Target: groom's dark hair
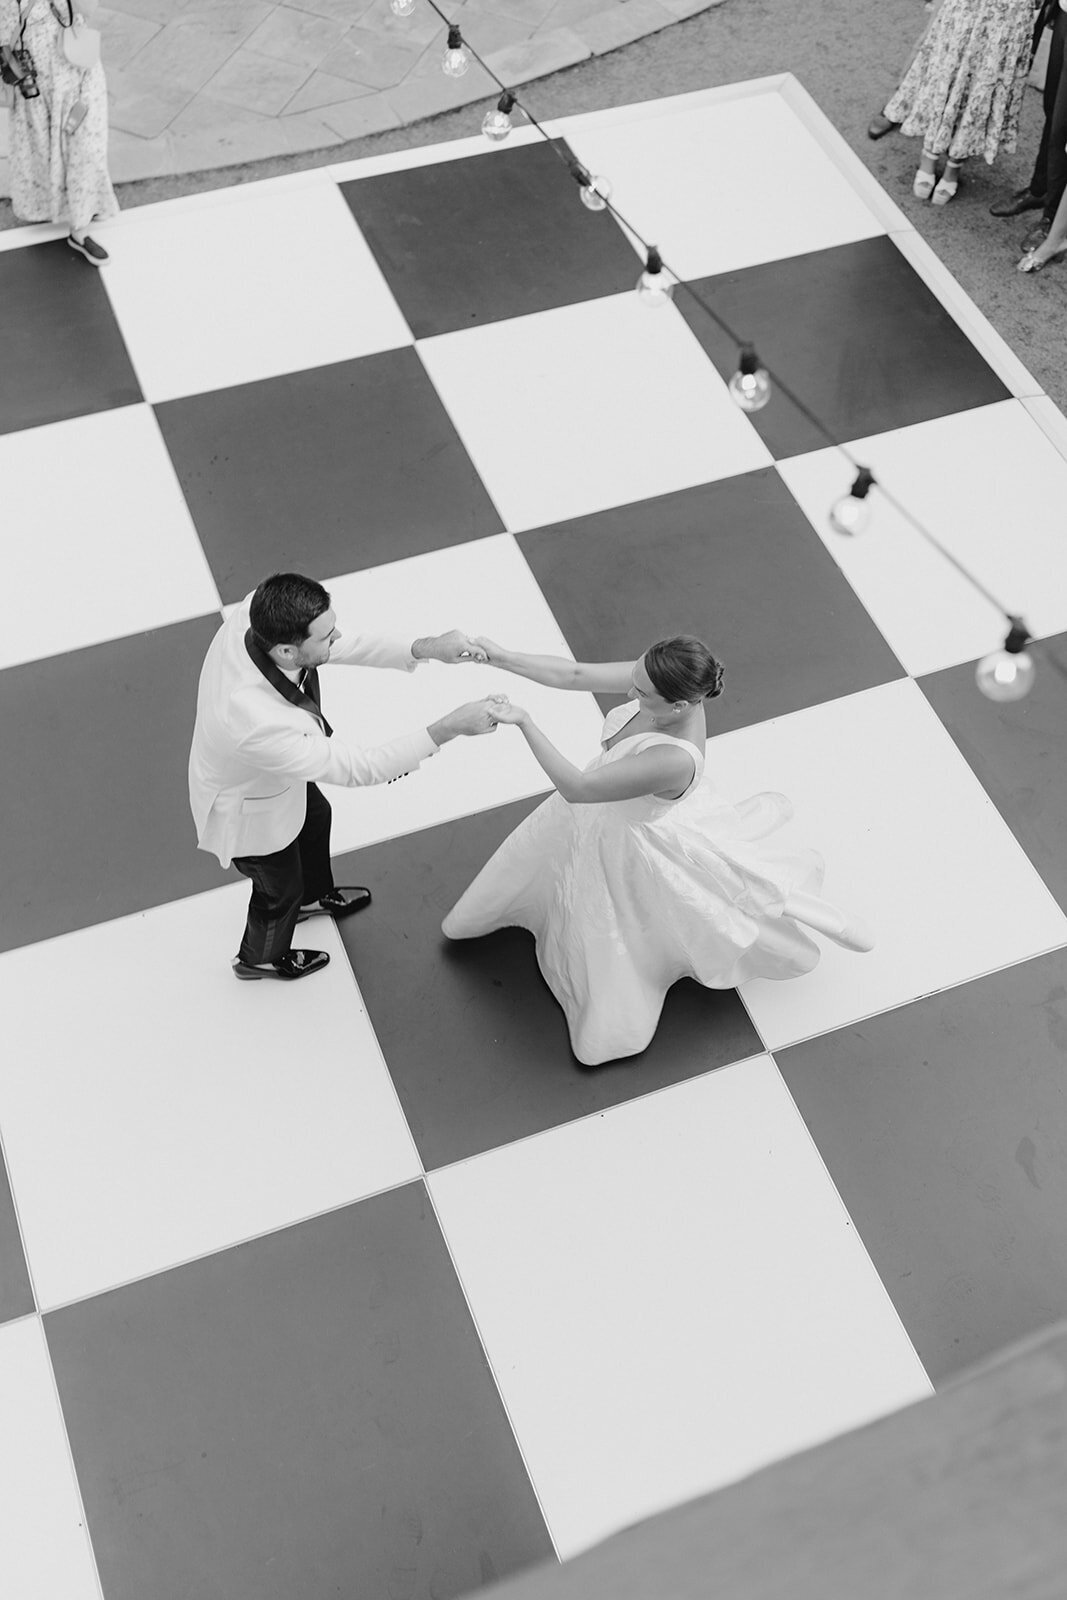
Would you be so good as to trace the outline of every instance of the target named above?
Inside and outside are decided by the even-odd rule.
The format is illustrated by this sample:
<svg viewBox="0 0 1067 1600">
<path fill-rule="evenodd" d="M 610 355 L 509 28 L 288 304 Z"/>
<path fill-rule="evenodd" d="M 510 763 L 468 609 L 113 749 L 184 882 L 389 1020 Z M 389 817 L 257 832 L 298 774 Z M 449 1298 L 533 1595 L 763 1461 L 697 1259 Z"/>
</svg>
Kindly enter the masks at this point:
<svg viewBox="0 0 1067 1600">
<path fill-rule="evenodd" d="M 280 644 L 300 644 L 307 638 L 311 623 L 330 607 L 330 594 L 315 580 L 293 573 L 275 573 L 259 584 L 251 600 L 249 618 L 254 640 L 262 650 L 267 651 Z"/>
</svg>

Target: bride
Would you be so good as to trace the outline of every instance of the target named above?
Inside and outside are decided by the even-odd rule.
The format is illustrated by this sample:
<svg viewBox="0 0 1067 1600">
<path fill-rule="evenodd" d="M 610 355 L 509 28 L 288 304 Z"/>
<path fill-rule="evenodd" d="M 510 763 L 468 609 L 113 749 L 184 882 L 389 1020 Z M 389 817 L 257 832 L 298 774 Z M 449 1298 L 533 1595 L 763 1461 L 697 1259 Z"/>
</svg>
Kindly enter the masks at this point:
<svg viewBox="0 0 1067 1600">
<path fill-rule="evenodd" d="M 507 838 L 447 915 L 442 930 L 450 939 L 474 938 L 511 925 L 533 932 L 540 971 L 566 1015 L 574 1055 L 587 1066 L 639 1053 L 651 1043 L 669 986 L 686 975 L 709 988 L 732 988 L 753 977 L 785 979 L 812 970 L 820 956 L 808 928 L 852 950 L 869 950 L 873 944 L 865 928 L 819 897 L 823 860 L 811 850 L 770 846 L 761 842 L 791 818 L 791 805 L 782 794 L 763 793 L 733 805 L 705 777 L 705 702 L 722 693 L 723 667 L 699 639 L 683 636 L 654 643 L 634 662 L 591 664 L 507 650 L 488 639 L 477 639 L 492 665 L 556 688 L 629 697 L 605 718 L 599 754 L 582 770 L 567 761 L 521 707 L 500 699 L 496 720 L 517 725 L 556 791 Z"/>
</svg>

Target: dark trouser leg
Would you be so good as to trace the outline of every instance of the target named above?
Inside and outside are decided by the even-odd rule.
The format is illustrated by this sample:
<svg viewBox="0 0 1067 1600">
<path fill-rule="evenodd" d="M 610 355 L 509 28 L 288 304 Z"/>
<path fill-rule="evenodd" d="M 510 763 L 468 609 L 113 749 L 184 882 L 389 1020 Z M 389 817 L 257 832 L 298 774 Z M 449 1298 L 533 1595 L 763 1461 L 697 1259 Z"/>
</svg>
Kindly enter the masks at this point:
<svg viewBox="0 0 1067 1600">
<path fill-rule="evenodd" d="M 1043 144 L 1046 148 L 1046 182 L 1044 190 L 1033 189 L 1034 193 L 1046 193 L 1045 216 L 1050 225 L 1067 186 L 1067 74 L 1064 70 L 1067 41 L 1067 12 L 1057 9 L 1053 26 L 1045 93 L 1046 122 Z"/>
<path fill-rule="evenodd" d="M 266 855 L 235 858 L 233 864 L 239 872 L 251 880 L 252 890 L 244 935 L 238 954 L 242 962 L 253 965 L 275 962 L 289 951 L 303 894 L 304 882 L 299 841 L 295 840 L 283 850 Z"/>
<path fill-rule="evenodd" d="M 315 784 L 309 782 L 307 794 L 307 810 L 303 827 L 297 841 L 303 876 L 303 903 L 309 903 L 317 900 L 334 888 L 330 852 L 332 808 Z"/>
</svg>

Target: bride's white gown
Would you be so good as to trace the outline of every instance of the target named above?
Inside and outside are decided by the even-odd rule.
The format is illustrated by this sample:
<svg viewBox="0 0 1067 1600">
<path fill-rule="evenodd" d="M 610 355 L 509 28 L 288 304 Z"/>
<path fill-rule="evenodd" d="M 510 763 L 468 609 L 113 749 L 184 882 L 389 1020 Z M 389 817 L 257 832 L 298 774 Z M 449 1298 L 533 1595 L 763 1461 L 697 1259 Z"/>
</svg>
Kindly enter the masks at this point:
<svg viewBox="0 0 1067 1600">
<path fill-rule="evenodd" d="M 610 711 L 601 734 L 602 751 L 584 770 L 593 770 L 658 743 L 680 744 L 695 757 L 695 777 L 683 796 L 670 802 L 647 796 L 630 800 L 571 805 L 554 793 L 505 840 L 444 920 L 443 932 L 452 939 L 477 937 L 506 926 L 520 926 L 534 933 L 540 971 L 566 1014 L 574 1055 L 589 1066 L 641 1052 L 653 1038 L 668 987 L 685 975 L 710 988 L 727 989 L 755 977 L 786 979 L 809 971 L 819 962 L 819 947 L 783 908 L 792 893 L 818 893 L 824 862 L 815 851 L 766 845 L 763 840 L 792 817 L 786 796 L 762 792 L 736 805 L 724 799 L 704 776 L 704 750 L 662 733 L 640 733 L 603 748 L 640 708 L 626 702 Z"/>
</svg>

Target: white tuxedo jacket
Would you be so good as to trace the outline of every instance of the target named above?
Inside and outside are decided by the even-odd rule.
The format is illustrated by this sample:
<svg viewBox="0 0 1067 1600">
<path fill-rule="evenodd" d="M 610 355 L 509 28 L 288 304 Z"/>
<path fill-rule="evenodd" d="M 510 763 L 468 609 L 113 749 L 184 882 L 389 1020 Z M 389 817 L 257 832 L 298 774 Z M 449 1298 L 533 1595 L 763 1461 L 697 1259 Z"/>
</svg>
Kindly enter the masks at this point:
<svg viewBox="0 0 1067 1600">
<path fill-rule="evenodd" d="M 350 786 L 383 783 L 409 772 L 438 749 L 424 728 L 372 749 L 357 749 L 339 736 L 328 737 L 314 705 L 299 693 L 295 704 L 270 683 L 248 653 L 244 639 L 249 626 L 249 595 L 232 613 L 210 645 L 200 677 L 196 719 L 189 763 L 190 801 L 200 848 L 216 855 L 225 868 L 235 857 L 270 854 L 294 841 L 304 822 L 308 781 Z M 384 637 L 350 634 L 335 641 L 329 662 L 413 670 L 417 665 L 406 642 Z"/>
</svg>

